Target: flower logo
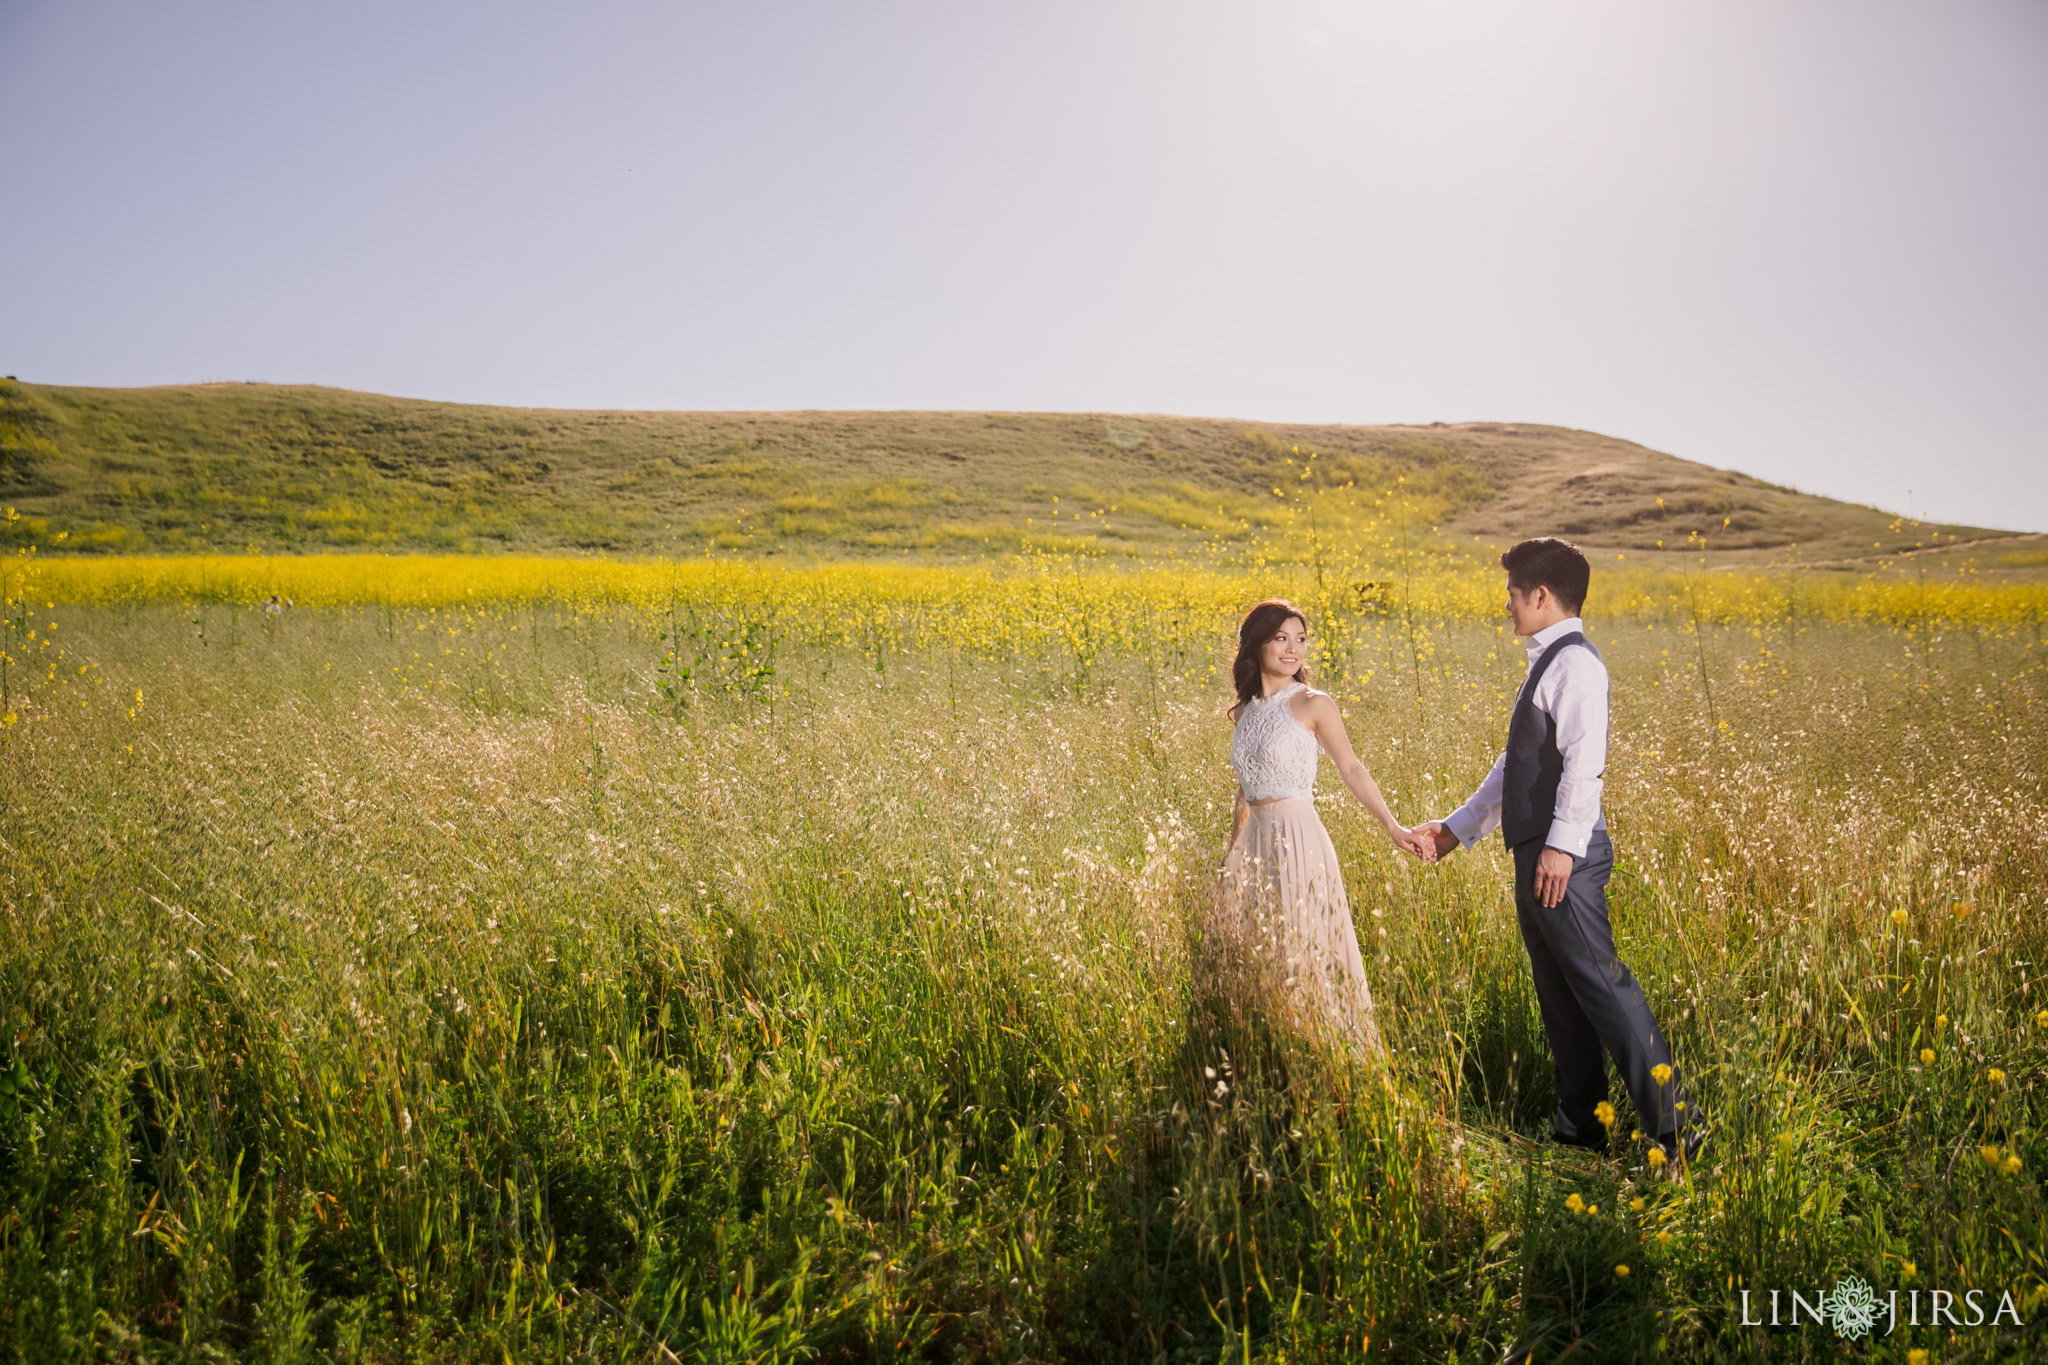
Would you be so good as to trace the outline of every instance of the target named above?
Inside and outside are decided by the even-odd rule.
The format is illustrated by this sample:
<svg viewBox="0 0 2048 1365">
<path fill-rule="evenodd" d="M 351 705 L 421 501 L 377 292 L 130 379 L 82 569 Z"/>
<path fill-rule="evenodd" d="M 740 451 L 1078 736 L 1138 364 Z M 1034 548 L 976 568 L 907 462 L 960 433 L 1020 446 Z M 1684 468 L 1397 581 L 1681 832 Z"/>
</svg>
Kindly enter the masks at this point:
<svg viewBox="0 0 2048 1365">
<path fill-rule="evenodd" d="M 1867 1335 L 1877 1320 L 1879 1313 L 1879 1301 L 1874 1289 L 1858 1275 L 1838 1280 L 1831 1293 L 1823 1295 L 1823 1307 L 1840 1338 L 1859 1338 Z"/>
</svg>

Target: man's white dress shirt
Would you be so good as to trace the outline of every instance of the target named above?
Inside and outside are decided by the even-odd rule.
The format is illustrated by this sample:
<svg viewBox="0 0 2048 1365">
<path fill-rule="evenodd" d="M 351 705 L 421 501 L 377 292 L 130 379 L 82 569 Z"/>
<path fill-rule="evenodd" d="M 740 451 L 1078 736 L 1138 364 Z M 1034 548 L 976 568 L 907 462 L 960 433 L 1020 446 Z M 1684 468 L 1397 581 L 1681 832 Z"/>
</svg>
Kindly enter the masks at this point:
<svg viewBox="0 0 2048 1365">
<path fill-rule="evenodd" d="M 1562 757 L 1562 770 L 1547 845 L 1577 857 L 1585 857 L 1592 832 L 1600 822 L 1609 728 L 1609 677 L 1602 661 L 1589 649 L 1571 646 L 1552 663 L 1534 690 L 1533 705 L 1553 719 L 1555 743 Z M 1465 847 L 1500 826 L 1503 776 L 1506 756 L 1503 752 L 1473 796 L 1443 822 Z M 1573 616 L 1532 635 L 1527 650 L 1531 670 L 1557 639 L 1583 629 L 1582 619 Z"/>
</svg>

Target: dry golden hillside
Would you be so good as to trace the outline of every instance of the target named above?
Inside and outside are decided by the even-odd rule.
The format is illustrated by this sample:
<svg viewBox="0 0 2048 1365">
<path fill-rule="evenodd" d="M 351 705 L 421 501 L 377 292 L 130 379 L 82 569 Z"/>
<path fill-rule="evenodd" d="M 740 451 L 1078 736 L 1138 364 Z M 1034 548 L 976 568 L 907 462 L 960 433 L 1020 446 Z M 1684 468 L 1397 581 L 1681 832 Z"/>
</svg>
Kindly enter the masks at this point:
<svg viewBox="0 0 2048 1365">
<path fill-rule="evenodd" d="M 1304 452 L 1315 451 L 1308 485 L 1350 487 L 1427 533 L 1492 544 L 1539 532 L 1569 535 L 1594 548 L 1656 559 L 1704 533 L 1715 562 L 1871 563 L 1935 543 L 1967 543 L 1978 560 L 2044 558 L 2038 538 L 1905 522 L 1889 513 L 1794 491 L 1593 433 L 1532 425 L 1314 426 L 1160 416 L 959 412 L 615 412 L 500 408 L 419 401 L 315 387 L 226 384 L 133 389 L 78 388 L 0 382 L 0 495 L 26 518 L 17 528 L 64 552 L 316 551 L 347 548 L 465 552 L 509 550 L 668 554 L 732 551 L 763 555 L 973 557 L 1037 546 L 1140 556 L 1272 539 L 1286 523 L 1285 499 L 1301 491 Z"/>
</svg>

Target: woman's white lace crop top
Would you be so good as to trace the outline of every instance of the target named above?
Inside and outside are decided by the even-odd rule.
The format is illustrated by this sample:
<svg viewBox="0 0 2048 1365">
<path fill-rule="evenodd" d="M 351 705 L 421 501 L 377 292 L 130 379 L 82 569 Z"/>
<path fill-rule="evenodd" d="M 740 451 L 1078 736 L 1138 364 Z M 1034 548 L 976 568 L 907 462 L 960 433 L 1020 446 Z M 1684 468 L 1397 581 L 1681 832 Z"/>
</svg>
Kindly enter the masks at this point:
<svg viewBox="0 0 2048 1365">
<path fill-rule="evenodd" d="M 1320 746 L 1315 736 L 1292 715 L 1290 701 L 1305 688 L 1297 682 L 1268 697 L 1256 698 L 1245 704 L 1237 717 L 1230 757 L 1245 798 L 1252 801 L 1286 798 L 1311 799 Z"/>
</svg>

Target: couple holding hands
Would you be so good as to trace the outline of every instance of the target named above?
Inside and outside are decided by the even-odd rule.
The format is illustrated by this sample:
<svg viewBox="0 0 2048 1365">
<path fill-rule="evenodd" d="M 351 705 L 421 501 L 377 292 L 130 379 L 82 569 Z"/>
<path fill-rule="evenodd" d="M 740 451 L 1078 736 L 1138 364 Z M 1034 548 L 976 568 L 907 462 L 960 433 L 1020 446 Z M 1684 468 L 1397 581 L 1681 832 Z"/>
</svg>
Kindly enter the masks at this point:
<svg viewBox="0 0 2048 1365">
<path fill-rule="evenodd" d="M 1607 1150 L 1608 1136 L 1597 1116 L 1608 1096 L 1607 1058 L 1616 1063 L 1658 1167 L 1696 1153 L 1702 1128 L 1679 1085 L 1671 1051 L 1633 975 L 1616 955 L 1605 896 L 1614 860 L 1600 801 L 1608 742 L 1610 678 L 1579 617 L 1590 580 L 1590 564 L 1576 545 L 1549 537 L 1520 542 L 1502 555 L 1512 629 L 1528 641 L 1529 669 L 1510 717 L 1504 750 L 1469 801 L 1446 817 L 1409 830 L 1395 821 L 1370 773 L 1353 753 L 1334 699 L 1306 685 L 1306 617 L 1281 599 L 1257 603 L 1241 623 L 1233 668 L 1235 732 L 1230 754 L 1240 785 L 1210 936 L 1240 964 L 1257 957 L 1279 974 L 1288 997 L 1357 1052 L 1383 1052 L 1338 860 L 1312 802 L 1318 752 L 1330 754 L 1344 783 L 1399 847 L 1429 863 L 1500 828 L 1513 859 L 1518 920 L 1553 1056 L 1556 1088 L 1553 1135 L 1560 1144 Z"/>
</svg>

